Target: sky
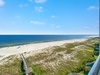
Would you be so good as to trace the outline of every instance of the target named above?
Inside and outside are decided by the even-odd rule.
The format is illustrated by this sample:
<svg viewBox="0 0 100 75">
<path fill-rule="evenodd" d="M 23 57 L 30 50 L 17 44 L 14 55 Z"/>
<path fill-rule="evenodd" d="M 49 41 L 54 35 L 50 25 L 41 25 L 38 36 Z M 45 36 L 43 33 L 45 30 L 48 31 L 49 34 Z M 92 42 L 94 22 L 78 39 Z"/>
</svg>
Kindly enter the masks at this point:
<svg viewBox="0 0 100 75">
<path fill-rule="evenodd" d="M 94 34 L 98 35 L 99 33 L 99 0 L 0 0 L 0 34 Z"/>
</svg>

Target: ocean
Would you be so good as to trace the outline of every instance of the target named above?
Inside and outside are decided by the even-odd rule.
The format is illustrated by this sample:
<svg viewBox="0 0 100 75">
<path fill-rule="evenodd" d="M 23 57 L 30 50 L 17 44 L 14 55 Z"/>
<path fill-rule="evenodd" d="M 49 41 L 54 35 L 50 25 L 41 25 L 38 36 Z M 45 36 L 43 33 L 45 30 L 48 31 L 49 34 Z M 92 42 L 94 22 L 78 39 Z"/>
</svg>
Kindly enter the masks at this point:
<svg viewBox="0 0 100 75">
<path fill-rule="evenodd" d="M 34 43 L 46 42 L 55 41 L 68 40 L 75 39 L 86 38 L 91 35 L 0 35 L 0 48 L 3 47 L 10 46 L 21 45 L 25 44 Z"/>
</svg>

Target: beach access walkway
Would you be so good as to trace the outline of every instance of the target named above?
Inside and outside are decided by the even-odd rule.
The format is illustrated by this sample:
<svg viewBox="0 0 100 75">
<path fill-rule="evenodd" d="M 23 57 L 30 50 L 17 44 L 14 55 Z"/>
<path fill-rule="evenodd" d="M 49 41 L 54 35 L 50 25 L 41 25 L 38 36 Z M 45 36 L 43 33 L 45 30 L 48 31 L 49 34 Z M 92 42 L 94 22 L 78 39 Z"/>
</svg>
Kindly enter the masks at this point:
<svg viewBox="0 0 100 75">
<path fill-rule="evenodd" d="M 32 68 L 29 68 L 28 64 L 27 63 L 23 54 L 20 54 L 20 56 L 22 60 L 25 72 L 25 75 L 32 75 Z"/>
</svg>

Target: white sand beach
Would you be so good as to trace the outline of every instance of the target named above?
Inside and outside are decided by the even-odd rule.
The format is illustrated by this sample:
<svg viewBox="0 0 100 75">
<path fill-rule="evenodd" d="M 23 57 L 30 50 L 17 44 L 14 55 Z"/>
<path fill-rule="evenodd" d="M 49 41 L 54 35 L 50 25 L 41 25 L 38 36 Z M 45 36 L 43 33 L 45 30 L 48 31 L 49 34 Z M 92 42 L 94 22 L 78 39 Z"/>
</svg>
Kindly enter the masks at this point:
<svg viewBox="0 0 100 75">
<path fill-rule="evenodd" d="M 16 46 L 8 47 L 0 48 L 0 60 L 10 55 L 12 55 L 26 52 L 34 51 L 34 53 L 36 53 L 40 51 L 42 51 L 42 49 L 49 47 L 55 46 L 59 46 L 64 44 L 67 43 L 81 42 L 87 40 L 86 38 L 84 39 L 77 39 L 69 40 L 57 41 L 49 42 L 39 43 L 29 44 Z"/>
</svg>

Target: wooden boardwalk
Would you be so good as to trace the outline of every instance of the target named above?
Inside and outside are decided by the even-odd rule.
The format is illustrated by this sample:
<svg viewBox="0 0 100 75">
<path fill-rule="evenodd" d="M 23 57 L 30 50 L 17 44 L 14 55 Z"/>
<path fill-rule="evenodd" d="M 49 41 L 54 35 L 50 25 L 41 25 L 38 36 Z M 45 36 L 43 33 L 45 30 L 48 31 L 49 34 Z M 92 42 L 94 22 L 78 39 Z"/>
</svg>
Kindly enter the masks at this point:
<svg viewBox="0 0 100 75">
<path fill-rule="evenodd" d="M 28 64 L 27 63 L 23 54 L 20 54 L 20 56 L 22 60 L 24 66 L 25 74 L 26 75 L 32 75 L 32 68 L 29 68 Z"/>
</svg>

